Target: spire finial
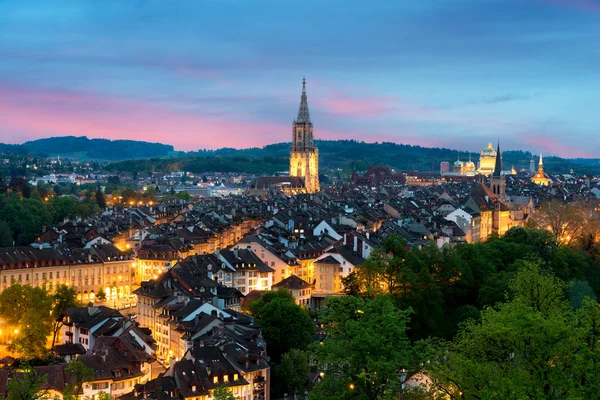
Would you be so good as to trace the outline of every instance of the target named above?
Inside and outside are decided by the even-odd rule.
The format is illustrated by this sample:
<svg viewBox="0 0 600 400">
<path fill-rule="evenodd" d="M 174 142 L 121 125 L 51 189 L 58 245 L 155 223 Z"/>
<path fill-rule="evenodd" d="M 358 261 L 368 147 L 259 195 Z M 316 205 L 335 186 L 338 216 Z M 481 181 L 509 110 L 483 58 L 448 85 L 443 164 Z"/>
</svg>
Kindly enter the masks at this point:
<svg viewBox="0 0 600 400">
<path fill-rule="evenodd" d="M 302 92 L 300 105 L 297 120 L 295 121 L 300 122 L 310 122 L 310 118 L 307 100 L 306 91 L 306 81 L 305 77 L 303 77 L 302 86 Z"/>
<path fill-rule="evenodd" d="M 500 177 L 502 173 L 502 157 L 499 144 L 499 140 L 498 142 L 496 154 L 496 158 L 495 167 L 493 172 L 493 176 L 496 177 Z"/>
<path fill-rule="evenodd" d="M 540 153 L 540 157 L 538 166 L 539 165 L 542 166 L 543 164 L 543 160 L 542 153 Z"/>
</svg>

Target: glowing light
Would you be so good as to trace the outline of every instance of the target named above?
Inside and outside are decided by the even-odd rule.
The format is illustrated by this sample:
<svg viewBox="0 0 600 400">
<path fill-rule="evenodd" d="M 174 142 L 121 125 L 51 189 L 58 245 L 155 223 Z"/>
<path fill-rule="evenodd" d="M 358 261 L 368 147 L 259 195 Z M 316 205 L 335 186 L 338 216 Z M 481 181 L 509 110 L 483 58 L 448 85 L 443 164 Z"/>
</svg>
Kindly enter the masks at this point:
<svg viewBox="0 0 600 400">
<path fill-rule="evenodd" d="M 19 330 L 17 329 L 15 329 L 14 332 L 15 335 L 19 333 Z"/>
<path fill-rule="evenodd" d="M 354 390 L 355 388 L 355 386 L 352 382 L 349 386 L 350 391 L 351 390 Z"/>
</svg>

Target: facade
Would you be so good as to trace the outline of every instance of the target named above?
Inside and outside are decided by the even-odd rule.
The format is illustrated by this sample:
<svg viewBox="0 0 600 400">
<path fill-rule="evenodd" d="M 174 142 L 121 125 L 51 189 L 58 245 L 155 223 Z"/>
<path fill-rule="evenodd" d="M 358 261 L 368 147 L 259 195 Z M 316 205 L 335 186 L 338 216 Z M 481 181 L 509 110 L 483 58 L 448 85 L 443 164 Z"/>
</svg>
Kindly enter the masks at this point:
<svg viewBox="0 0 600 400">
<path fill-rule="evenodd" d="M 543 167 L 543 163 L 542 154 L 540 154 L 540 157 L 537 171 L 531 178 L 531 182 L 538 185 L 543 186 L 548 186 L 550 181 L 548 177 L 545 173 Z"/>
<path fill-rule="evenodd" d="M 78 299 L 84 303 L 93 302 L 99 302 L 94 295 L 102 289 L 106 295 L 104 303 L 116 307 L 124 306 L 131 301 L 129 296 L 131 289 L 131 270 L 134 263 L 128 256 L 112 245 L 94 245 L 86 249 L 67 249 L 44 248 L 37 246 L 32 246 L 9 248 L 0 248 L 0 287 L 3 291 L 14 281 L 22 284 L 43 287 L 51 292 L 62 283 L 74 288 L 78 291 Z"/>
<path fill-rule="evenodd" d="M 449 162 L 445 161 L 444 161 L 440 163 L 440 173 L 441 175 L 445 174 L 449 172 Z"/>
<path fill-rule="evenodd" d="M 306 82 L 303 78 L 303 84 L 301 100 L 298 116 L 292 125 L 293 130 L 292 143 L 292 147 L 290 155 L 290 175 L 304 178 L 306 193 L 317 193 L 320 189 L 318 171 L 318 149 L 315 147 L 313 133 L 313 126 L 310 120 L 310 117 L 306 93 Z"/>
<path fill-rule="evenodd" d="M 487 147 L 483 149 L 480 155 L 479 166 L 477 170 L 477 173 L 482 175 L 489 176 L 494 172 L 496 162 L 497 152 L 493 148 L 492 143 L 489 143 Z"/>
<path fill-rule="evenodd" d="M 453 165 L 453 173 L 457 175 L 470 176 L 474 176 L 476 172 L 476 168 L 474 163 L 472 162 L 471 157 L 469 154 L 469 161 L 465 162 L 460 161 L 460 156 L 457 160 Z"/>
</svg>

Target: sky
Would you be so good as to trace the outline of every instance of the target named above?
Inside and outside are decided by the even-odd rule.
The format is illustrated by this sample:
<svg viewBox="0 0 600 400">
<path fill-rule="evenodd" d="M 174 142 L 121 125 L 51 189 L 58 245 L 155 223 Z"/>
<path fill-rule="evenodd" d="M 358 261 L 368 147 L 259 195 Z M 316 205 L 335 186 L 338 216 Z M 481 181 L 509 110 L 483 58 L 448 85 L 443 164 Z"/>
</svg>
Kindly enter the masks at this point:
<svg viewBox="0 0 600 400">
<path fill-rule="evenodd" d="M 393 142 L 477 152 L 498 139 L 503 149 L 520 149 L 568 157 L 600 157 L 600 0 L 421 0 L 417 1 L 285 0 L 76 0 L 54 1 L 4 0 L 0 2 L 0 143 L 21 143 L 43 137 L 71 135 L 168 143 L 183 151 L 227 147 L 246 148 L 291 140 L 291 125 L 298 112 L 302 78 L 306 75 L 308 100 L 316 138 Z"/>
</svg>

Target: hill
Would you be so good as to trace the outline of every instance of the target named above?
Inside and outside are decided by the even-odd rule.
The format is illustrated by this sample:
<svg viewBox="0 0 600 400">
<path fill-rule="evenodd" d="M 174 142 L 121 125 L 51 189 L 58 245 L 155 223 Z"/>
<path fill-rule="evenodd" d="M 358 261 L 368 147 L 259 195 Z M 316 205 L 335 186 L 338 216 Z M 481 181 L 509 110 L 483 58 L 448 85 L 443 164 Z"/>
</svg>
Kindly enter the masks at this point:
<svg viewBox="0 0 600 400">
<path fill-rule="evenodd" d="M 440 162 L 445 161 L 454 162 L 457 158 L 457 150 L 442 148 L 430 148 L 392 143 L 368 143 L 351 140 L 342 140 L 334 141 L 320 140 L 315 142 L 319 150 L 319 163 L 321 168 L 330 170 L 341 169 L 347 172 L 353 170 L 363 171 L 374 165 L 386 165 L 399 170 L 439 171 Z M 185 153 L 185 156 L 171 159 L 128 161 L 110 164 L 107 168 L 134 172 L 167 171 L 175 169 L 182 169 L 197 173 L 211 171 L 225 172 L 242 171 L 250 173 L 272 173 L 288 169 L 290 143 L 278 143 L 259 148 L 238 149 L 226 148 L 213 151 L 204 151 Z M 600 165 L 591 163 L 575 162 L 557 157 L 545 157 L 544 162 L 546 171 L 556 173 L 568 173 L 572 168 L 579 173 L 600 173 Z M 503 156 L 504 168 L 509 169 L 514 165 L 516 169 L 528 169 L 530 160 L 535 157 L 529 152 L 517 151 L 504 151 Z M 473 160 L 478 161 L 479 153 L 471 153 Z M 460 156 L 464 161 L 469 156 L 463 151 Z"/>
<path fill-rule="evenodd" d="M 64 158 L 72 158 L 82 160 L 114 161 L 118 160 L 135 159 L 157 157 L 166 157 L 174 152 L 174 146 L 157 143 L 129 140 L 90 139 L 84 136 L 79 137 L 71 136 L 54 137 L 35 140 L 26 142 L 20 145 L 16 145 L 0 144 L 0 153 L 23 154 L 29 154 L 42 157 L 55 156 L 59 155 Z"/>
<path fill-rule="evenodd" d="M 258 148 L 238 149 L 226 148 L 193 152 L 175 152 L 173 146 L 156 143 L 128 140 L 89 139 L 85 137 L 66 136 L 41 139 L 27 142 L 21 145 L 10 145 L 0 144 L 0 153 L 21 154 L 29 154 L 37 156 L 57 156 L 84 160 L 111 161 L 108 170 L 121 170 L 134 172 L 167 171 L 182 169 L 197 173 L 210 171 L 221 172 L 241 172 L 267 174 L 288 170 L 290 143 L 277 143 Z M 430 148 L 386 142 L 380 143 L 369 143 L 352 140 L 317 140 L 320 166 L 325 170 L 341 169 L 347 172 L 353 170 L 364 171 L 374 165 L 386 165 L 399 170 L 439 171 L 440 162 L 447 161 L 451 163 L 457 159 L 458 150 L 443 148 Z M 577 173 L 600 174 L 600 164 L 598 159 L 578 159 L 570 160 L 557 157 L 544 157 L 545 170 L 552 173 L 567 173 L 573 168 Z M 503 151 L 504 168 L 509 169 L 514 165 L 516 169 L 528 169 L 530 159 L 534 157 L 530 152 L 516 151 Z M 475 163 L 479 157 L 479 153 L 470 153 Z M 461 152 L 461 159 L 465 161 L 469 155 L 465 152 Z"/>
</svg>

